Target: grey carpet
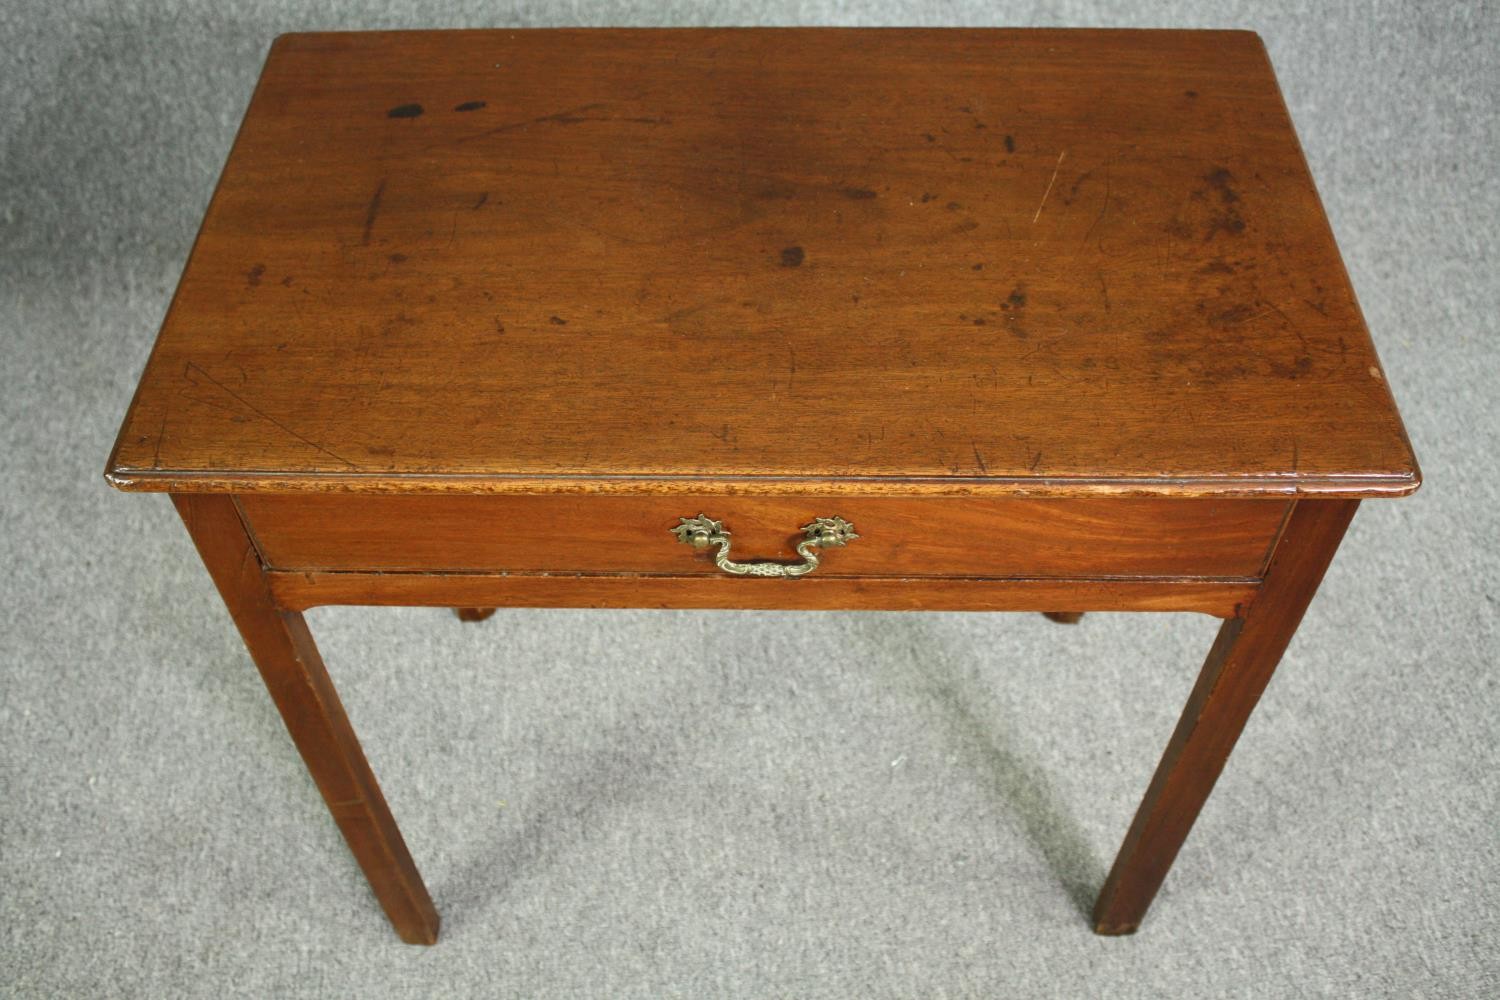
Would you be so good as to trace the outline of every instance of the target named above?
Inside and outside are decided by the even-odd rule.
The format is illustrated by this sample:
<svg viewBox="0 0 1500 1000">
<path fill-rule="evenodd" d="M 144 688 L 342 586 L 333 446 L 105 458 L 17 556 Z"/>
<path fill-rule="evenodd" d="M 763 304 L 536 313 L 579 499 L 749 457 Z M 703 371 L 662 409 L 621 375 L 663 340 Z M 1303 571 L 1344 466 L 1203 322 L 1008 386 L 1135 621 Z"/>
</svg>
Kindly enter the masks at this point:
<svg viewBox="0 0 1500 1000">
<path fill-rule="evenodd" d="M 4 450 L 0 497 L 0 991 L 14 996 L 673 997 L 1493 996 L 1500 992 L 1500 782 L 1497 778 L 1497 282 L 1499 29 L 1490 5 L 1187 3 L 475 3 L 77 3 L 13 0 L 0 9 L 0 319 Z M 1366 504 L 1313 609 L 1139 936 L 1094 938 L 1082 915 L 1119 842 L 1215 627 L 1206 617 L 1096 615 L 1069 629 L 1032 615 L 505 612 L 477 627 L 438 611 L 323 610 L 310 616 L 347 705 L 447 922 L 435 950 L 398 944 L 323 808 L 167 501 L 108 491 L 99 472 L 271 36 L 293 28 L 577 23 L 1115 24 L 1255 27 L 1265 36 L 1428 480 L 1413 500 Z"/>
</svg>

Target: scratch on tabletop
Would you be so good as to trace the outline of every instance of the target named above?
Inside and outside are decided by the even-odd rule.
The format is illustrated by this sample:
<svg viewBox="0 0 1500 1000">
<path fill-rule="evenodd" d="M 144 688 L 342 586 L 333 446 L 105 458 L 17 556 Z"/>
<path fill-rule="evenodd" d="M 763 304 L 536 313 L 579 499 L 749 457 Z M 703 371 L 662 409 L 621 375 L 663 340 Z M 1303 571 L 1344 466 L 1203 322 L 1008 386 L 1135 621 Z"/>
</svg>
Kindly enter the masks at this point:
<svg viewBox="0 0 1500 1000">
<path fill-rule="evenodd" d="M 1099 211 L 1083 237 L 1083 242 L 1087 242 L 1099 224 L 1104 218 L 1108 211 L 1112 195 L 1112 179 L 1106 167 L 1105 178 L 1106 187 L 1103 202 Z"/>
<path fill-rule="evenodd" d="M 675 310 L 661 317 L 659 322 L 670 325 L 679 321 L 690 317 L 708 308 L 711 302 L 705 301 L 696 304 Z"/>
<path fill-rule="evenodd" d="M 254 543 L 247 539 L 238 568 L 238 572 L 242 580 L 255 580 L 259 578 L 262 570 L 258 551 Z"/>
<path fill-rule="evenodd" d="M 318 451 L 335 459 L 353 468 L 358 468 L 357 464 L 332 451 L 294 430 L 248 401 L 217 379 L 196 363 L 189 361 L 186 366 L 185 373 L 191 383 L 191 373 L 196 372 L 249 410 L 288 434 Z"/>
<path fill-rule="evenodd" d="M 164 412 L 160 422 L 154 448 L 153 455 L 152 468 L 156 469 L 160 468 L 160 455 L 168 414 Z"/>
<path fill-rule="evenodd" d="M 451 144 L 457 145 L 478 139 L 526 128 L 532 125 L 549 123 L 564 124 L 575 124 L 583 121 L 607 119 L 581 117 L 588 112 L 599 109 L 604 106 L 599 103 L 589 103 L 550 114 L 520 121 L 511 122 L 452 140 Z"/>
<path fill-rule="evenodd" d="M 1055 183 L 1061 165 L 1067 152 L 1063 150 L 1059 154 L 1055 167 L 1041 201 L 1037 209 L 1033 219 L 1033 225 L 1038 221 L 1046 201 Z"/>
<path fill-rule="evenodd" d="M 971 445 L 977 466 L 983 475 L 988 475 L 988 470 L 981 453 L 977 446 L 977 442 L 971 440 Z"/>
</svg>

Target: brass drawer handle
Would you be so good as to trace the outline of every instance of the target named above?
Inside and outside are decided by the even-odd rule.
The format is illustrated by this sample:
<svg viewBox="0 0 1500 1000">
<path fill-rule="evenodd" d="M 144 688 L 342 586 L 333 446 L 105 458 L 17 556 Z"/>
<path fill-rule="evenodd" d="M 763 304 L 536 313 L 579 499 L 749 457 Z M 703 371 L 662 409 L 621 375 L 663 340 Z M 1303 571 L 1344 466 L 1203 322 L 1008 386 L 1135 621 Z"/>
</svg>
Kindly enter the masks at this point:
<svg viewBox="0 0 1500 1000">
<path fill-rule="evenodd" d="M 818 567 L 820 561 L 815 549 L 842 546 L 858 537 L 852 524 L 839 517 L 819 517 L 802 528 L 806 538 L 795 549 L 804 562 L 793 564 L 766 562 L 734 562 L 729 558 L 730 532 L 719 522 L 701 514 L 694 518 L 680 517 L 678 526 L 671 529 L 680 542 L 702 549 L 718 545 L 714 558 L 719 569 L 730 575 L 793 578 L 808 574 Z"/>
</svg>

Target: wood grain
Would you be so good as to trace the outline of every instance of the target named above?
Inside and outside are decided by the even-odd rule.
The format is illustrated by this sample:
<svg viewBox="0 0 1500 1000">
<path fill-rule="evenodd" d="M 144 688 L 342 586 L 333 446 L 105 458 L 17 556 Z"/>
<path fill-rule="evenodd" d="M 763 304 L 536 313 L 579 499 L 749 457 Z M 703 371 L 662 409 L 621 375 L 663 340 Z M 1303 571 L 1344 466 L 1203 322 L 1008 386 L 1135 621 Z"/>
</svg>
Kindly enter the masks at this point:
<svg viewBox="0 0 1500 1000">
<path fill-rule="evenodd" d="M 273 598 L 268 580 L 230 497 L 209 495 L 174 495 L 172 499 L 250 652 L 296 746 L 345 839 L 397 933 L 407 943 L 436 944 L 440 919 L 365 757 L 301 613 L 288 610 Z"/>
<path fill-rule="evenodd" d="M 1198 816 L 1242 730 L 1283 655 L 1321 581 L 1358 506 L 1358 501 L 1304 501 L 1297 504 L 1260 589 L 1239 618 L 1226 621 L 1209 653 L 1196 684 L 1097 901 L 1093 915 L 1096 931 L 1104 935 L 1135 932 Z"/>
<path fill-rule="evenodd" d="M 1414 490 L 1420 477 L 1260 41 L 1243 32 L 793 29 L 403 32 L 282 36 L 273 48 L 107 472 L 121 489 L 434 492 L 910 492 L 1024 495 L 1392 495 Z"/>
<path fill-rule="evenodd" d="M 548 496 L 418 496 L 248 495 L 237 498 L 268 566 L 279 569 L 717 574 L 710 553 L 682 545 L 671 532 L 681 518 L 705 513 L 730 529 L 734 559 L 795 562 L 801 527 L 819 516 L 837 515 L 853 522 L 860 537 L 848 546 L 825 553 L 817 576 L 1146 577 L 1252 577 L 1260 575 L 1289 505 L 1287 501 L 1124 499 L 1018 500 L 1014 499 L 821 497 L 812 498 Z"/>
</svg>

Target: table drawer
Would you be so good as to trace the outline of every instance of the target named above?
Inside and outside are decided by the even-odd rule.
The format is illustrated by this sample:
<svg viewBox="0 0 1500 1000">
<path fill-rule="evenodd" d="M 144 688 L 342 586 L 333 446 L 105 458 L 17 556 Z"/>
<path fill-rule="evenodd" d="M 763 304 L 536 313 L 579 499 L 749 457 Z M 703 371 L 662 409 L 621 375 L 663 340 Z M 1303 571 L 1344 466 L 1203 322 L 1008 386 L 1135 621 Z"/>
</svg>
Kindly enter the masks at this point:
<svg viewBox="0 0 1500 1000">
<path fill-rule="evenodd" d="M 703 514 L 722 522 L 732 537 L 732 559 L 796 562 L 802 527 L 817 517 L 839 516 L 851 522 L 860 536 L 843 548 L 823 550 L 819 577 L 1253 577 L 1260 574 L 1291 502 L 1247 500 L 1083 499 L 1052 500 L 910 497 L 441 496 L 283 494 L 239 496 L 238 503 L 268 567 L 285 570 L 553 573 L 704 575 L 719 573 L 711 554 L 680 543 L 672 531 L 681 518 Z"/>
</svg>

